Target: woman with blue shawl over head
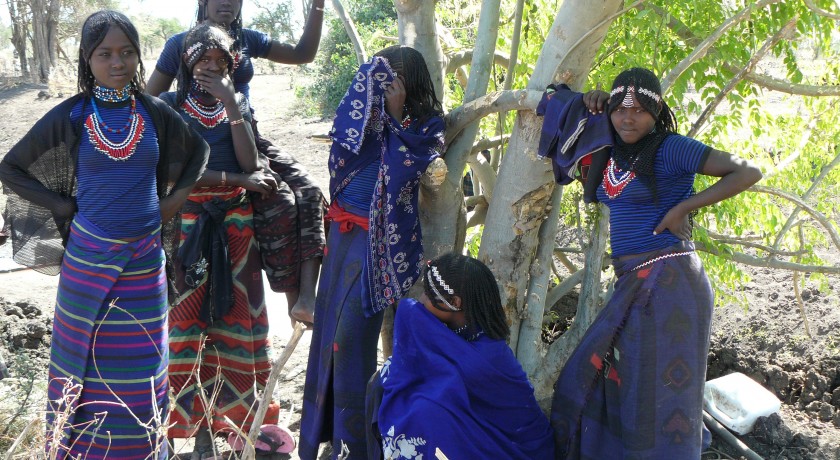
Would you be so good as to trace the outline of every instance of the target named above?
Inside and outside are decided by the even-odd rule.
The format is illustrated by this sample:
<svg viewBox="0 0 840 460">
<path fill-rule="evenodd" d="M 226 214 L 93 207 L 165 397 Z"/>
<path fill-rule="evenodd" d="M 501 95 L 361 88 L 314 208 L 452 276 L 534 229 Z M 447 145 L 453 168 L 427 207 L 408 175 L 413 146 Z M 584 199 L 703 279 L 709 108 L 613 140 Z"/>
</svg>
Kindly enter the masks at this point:
<svg viewBox="0 0 840 460">
<path fill-rule="evenodd" d="M 169 415 L 167 334 L 168 286 L 165 254 L 178 219 L 173 219 L 204 170 L 208 152 L 207 144 L 184 123 L 175 111 L 158 99 L 143 94 L 143 71 L 138 32 L 125 15 L 114 11 L 98 11 L 85 20 L 80 37 L 78 84 L 80 92 L 52 109 L 5 156 L 0 167 L 0 177 L 7 188 L 15 261 L 55 275 L 60 271 L 50 351 L 47 418 L 47 458 L 99 459 L 110 458 L 137 460 L 168 457 L 164 435 Z"/>
<path fill-rule="evenodd" d="M 329 159 L 331 204 L 328 216 L 332 223 L 317 293 L 315 319 L 305 386 L 299 455 L 303 460 L 315 460 L 321 442 L 331 441 L 335 457 L 344 447 L 349 451 L 348 459 L 364 459 L 367 455 L 363 420 L 366 384 L 376 369 L 377 343 L 385 309 L 395 304 L 419 277 L 423 262 L 418 205 L 419 181 L 427 166 L 442 153 L 445 125 L 428 70 L 421 54 L 412 48 L 393 46 L 380 51 L 369 63 L 363 64 L 339 106 L 331 133 L 333 140 Z"/>
<path fill-rule="evenodd" d="M 548 459 L 554 456 L 554 440 L 548 420 L 537 404 L 531 384 L 506 342 L 509 329 L 499 295 L 499 288 L 491 271 L 476 259 L 450 252 L 428 263 L 424 277 L 424 292 L 419 300 L 407 298 L 400 301 L 395 318 L 393 354 L 372 381 L 369 393 L 369 423 L 382 442 L 368 455 L 371 460 L 383 458 L 391 460 L 444 458 L 435 455 L 441 453 L 450 459 Z M 381 403 L 376 410 L 377 394 L 381 394 Z"/>
<path fill-rule="evenodd" d="M 663 99 L 659 80 L 648 69 L 632 68 L 617 75 L 610 93 L 591 91 L 580 100 L 592 114 L 607 112 L 613 135 L 611 152 L 604 171 L 593 172 L 604 177 L 595 196 L 610 209 L 610 229 L 613 264 L 617 279 L 612 297 L 601 311 L 562 370 L 555 387 L 551 418 L 556 434 L 557 459 L 700 459 L 703 444 L 702 401 L 714 294 L 691 241 L 691 212 L 743 192 L 761 178 L 761 172 L 749 162 L 675 133 L 674 115 Z M 692 187 L 697 173 L 722 178 L 696 195 Z"/>
</svg>

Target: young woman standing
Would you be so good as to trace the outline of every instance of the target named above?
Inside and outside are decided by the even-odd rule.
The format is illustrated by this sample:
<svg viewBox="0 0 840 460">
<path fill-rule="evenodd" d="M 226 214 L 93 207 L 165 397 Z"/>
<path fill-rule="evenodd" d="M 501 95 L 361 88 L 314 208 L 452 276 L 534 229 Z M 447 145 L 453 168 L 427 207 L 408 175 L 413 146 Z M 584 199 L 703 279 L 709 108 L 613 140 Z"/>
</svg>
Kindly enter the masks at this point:
<svg viewBox="0 0 840 460">
<path fill-rule="evenodd" d="M 180 209 L 207 162 L 208 146 L 164 103 L 143 93 L 143 76 L 138 33 L 127 17 L 115 11 L 99 11 L 86 19 L 80 36 L 78 84 L 80 93 L 50 110 L 0 162 L 0 179 L 13 194 L 9 197 L 16 260 L 55 272 L 61 263 L 50 355 L 47 419 L 48 423 L 48 449 L 58 457 L 142 459 L 167 456 L 167 444 L 162 432 L 168 424 L 167 333 L 167 282 L 162 229 Z"/>
</svg>

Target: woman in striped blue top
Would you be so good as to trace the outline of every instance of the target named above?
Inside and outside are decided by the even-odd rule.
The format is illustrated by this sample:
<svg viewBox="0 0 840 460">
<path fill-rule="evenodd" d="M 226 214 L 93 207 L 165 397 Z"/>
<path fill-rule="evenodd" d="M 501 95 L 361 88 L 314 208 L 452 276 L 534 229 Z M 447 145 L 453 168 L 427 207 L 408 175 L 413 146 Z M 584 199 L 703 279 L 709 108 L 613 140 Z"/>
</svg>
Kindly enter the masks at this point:
<svg viewBox="0 0 840 460">
<path fill-rule="evenodd" d="M 171 222 L 204 170 L 209 149 L 204 141 L 188 127 L 174 111 L 158 99 L 143 95 L 143 77 L 138 32 L 125 15 L 112 11 L 100 11 L 87 18 L 81 31 L 79 54 L 79 94 L 58 105 L 45 115 L 5 157 L 0 165 L 0 177 L 8 190 L 15 260 L 53 274 L 60 273 L 51 344 L 47 416 L 47 446 L 50 458 L 127 459 L 166 458 L 168 449 L 162 431 L 168 424 L 167 330 L 167 283 L 162 228 Z"/>
<path fill-rule="evenodd" d="M 592 113 L 607 111 L 614 139 L 612 149 L 596 198 L 610 209 L 610 233 L 613 262 L 617 278 L 614 293 L 566 364 L 556 384 L 552 410 L 552 423 L 555 429 L 557 458 L 700 458 L 703 443 L 702 402 L 714 294 L 691 241 L 691 212 L 740 193 L 761 179 L 761 172 L 747 161 L 675 133 L 675 116 L 662 97 L 660 82 L 650 70 L 635 68 L 622 72 L 614 81 L 611 92 L 591 91 L 582 99 Z M 697 173 L 722 178 L 696 195 L 692 188 Z"/>
</svg>

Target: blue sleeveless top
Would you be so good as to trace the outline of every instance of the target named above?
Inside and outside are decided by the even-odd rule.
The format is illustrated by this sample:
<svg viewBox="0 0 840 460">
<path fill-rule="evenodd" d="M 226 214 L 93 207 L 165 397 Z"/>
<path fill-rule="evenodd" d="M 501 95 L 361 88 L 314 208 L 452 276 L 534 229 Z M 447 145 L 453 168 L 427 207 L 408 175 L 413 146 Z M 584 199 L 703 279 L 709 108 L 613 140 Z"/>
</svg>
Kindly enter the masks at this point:
<svg viewBox="0 0 840 460">
<path fill-rule="evenodd" d="M 81 128 L 77 170 L 77 204 L 79 212 L 99 228 L 115 238 L 130 238 L 145 235 L 158 227 L 161 223 L 160 206 L 156 191 L 156 169 L 159 157 L 159 149 L 157 132 L 151 117 L 139 99 L 136 105 L 138 114 L 144 118 L 145 126 L 141 139 L 137 145 L 135 151 L 127 160 L 115 160 L 94 148 L 89 137 L 87 129 Z M 130 113 L 130 103 L 110 103 L 97 101 L 99 113 L 108 127 L 119 129 L 126 125 Z M 75 124 L 82 122 L 94 111 L 89 99 L 82 99 L 71 109 L 71 121 Z M 110 133 L 104 130 L 108 141 L 119 143 L 125 140 L 127 133 Z"/>
</svg>

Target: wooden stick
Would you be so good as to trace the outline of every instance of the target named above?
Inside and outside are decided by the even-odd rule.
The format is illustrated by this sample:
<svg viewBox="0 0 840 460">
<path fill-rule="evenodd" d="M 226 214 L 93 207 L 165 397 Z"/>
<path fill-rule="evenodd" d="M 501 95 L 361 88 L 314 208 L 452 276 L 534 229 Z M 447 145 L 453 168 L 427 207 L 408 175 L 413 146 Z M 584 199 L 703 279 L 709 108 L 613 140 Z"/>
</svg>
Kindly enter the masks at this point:
<svg viewBox="0 0 840 460">
<path fill-rule="evenodd" d="M 261 426 L 271 402 L 273 392 L 282 370 L 294 351 L 305 329 L 305 325 L 301 322 L 296 322 L 292 335 L 281 354 L 272 364 L 272 369 L 259 402 L 258 408 L 253 420 L 248 436 L 248 441 L 243 449 L 241 460 L 254 460 L 256 455 L 254 445 L 259 435 Z"/>
</svg>

